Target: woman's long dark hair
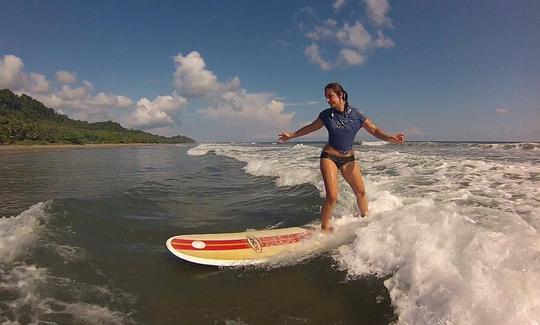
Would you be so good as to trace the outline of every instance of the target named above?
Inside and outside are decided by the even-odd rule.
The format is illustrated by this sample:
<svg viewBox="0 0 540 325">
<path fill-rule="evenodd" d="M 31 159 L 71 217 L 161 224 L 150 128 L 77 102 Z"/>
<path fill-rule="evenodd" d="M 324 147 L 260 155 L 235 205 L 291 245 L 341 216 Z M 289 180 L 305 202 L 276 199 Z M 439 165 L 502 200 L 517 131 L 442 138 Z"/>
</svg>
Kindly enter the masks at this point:
<svg viewBox="0 0 540 325">
<path fill-rule="evenodd" d="M 349 104 L 348 103 L 348 94 L 340 84 L 336 82 L 332 83 L 330 83 L 325 86 L 324 91 L 331 90 L 335 92 L 336 94 L 337 95 L 341 97 L 345 100 L 345 108 L 348 108 Z"/>
</svg>

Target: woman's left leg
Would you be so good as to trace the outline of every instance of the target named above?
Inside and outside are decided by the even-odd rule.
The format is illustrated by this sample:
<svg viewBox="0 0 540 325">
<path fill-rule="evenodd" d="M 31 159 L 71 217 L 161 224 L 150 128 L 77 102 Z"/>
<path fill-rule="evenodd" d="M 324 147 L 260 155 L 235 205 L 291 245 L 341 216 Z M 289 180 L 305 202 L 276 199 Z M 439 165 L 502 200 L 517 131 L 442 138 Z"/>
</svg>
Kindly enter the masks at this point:
<svg viewBox="0 0 540 325">
<path fill-rule="evenodd" d="M 335 206 L 337 202 L 338 193 L 339 189 L 338 184 L 338 169 L 335 163 L 331 160 L 327 158 L 320 158 L 320 168 L 322 175 L 326 192 L 325 199 L 321 212 L 322 220 L 321 226 L 322 230 L 331 232 L 333 228 L 329 223 L 331 217 L 332 211 Z"/>
<path fill-rule="evenodd" d="M 368 214 L 368 205 L 364 183 L 360 168 L 356 161 L 347 163 L 340 168 L 342 175 L 351 187 L 356 197 L 357 203 L 360 213 L 362 217 Z"/>
</svg>

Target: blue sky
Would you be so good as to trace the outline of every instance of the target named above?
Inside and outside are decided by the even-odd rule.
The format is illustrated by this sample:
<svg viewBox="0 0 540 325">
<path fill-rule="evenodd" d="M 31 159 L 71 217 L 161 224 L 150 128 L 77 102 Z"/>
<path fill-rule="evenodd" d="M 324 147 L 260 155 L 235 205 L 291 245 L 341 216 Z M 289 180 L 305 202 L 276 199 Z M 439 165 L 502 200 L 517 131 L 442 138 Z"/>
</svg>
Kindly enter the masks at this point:
<svg viewBox="0 0 540 325">
<path fill-rule="evenodd" d="M 538 34 L 540 27 L 540 1 L 398 1 L 374 0 L 298 1 L 146 1 L 2 1 L 2 11 L 7 13 L 0 22 L 0 88 L 9 88 L 19 93 L 27 93 L 70 117 L 92 121 L 113 119 L 125 126 L 165 135 L 181 134 L 203 141 L 251 141 L 274 140 L 281 129 L 294 130 L 314 120 L 326 106 L 322 89 L 327 82 L 339 81 L 349 93 L 350 103 L 363 111 L 378 125 L 388 132 L 404 131 L 410 140 L 540 141 L 540 45 Z M 309 136 L 306 140 L 325 139 L 325 130 Z M 363 140 L 371 138 L 362 130 L 356 138 Z"/>
</svg>

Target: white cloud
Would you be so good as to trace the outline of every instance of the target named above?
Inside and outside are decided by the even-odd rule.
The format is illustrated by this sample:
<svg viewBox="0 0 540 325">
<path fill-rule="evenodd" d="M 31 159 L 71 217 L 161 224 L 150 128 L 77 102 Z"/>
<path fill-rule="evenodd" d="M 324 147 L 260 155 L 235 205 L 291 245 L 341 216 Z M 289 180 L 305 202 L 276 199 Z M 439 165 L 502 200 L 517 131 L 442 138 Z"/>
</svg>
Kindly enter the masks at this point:
<svg viewBox="0 0 540 325">
<path fill-rule="evenodd" d="M 201 97 L 209 94 L 218 88 L 218 84 L 217 77 L 210 71 L 205 68 L 206 66 L 204 60 L 198 52 L 194 51 L 185 56 L 180 53 L 174 58 L 176 67 L 174 84 L 181 94 L 188 97 Z"/>
<path fill-rule="evenodd" d="M 319 51 L 319 47 L 317 44 L 313 44 L 307 47 L 306 47 L 304 52 L 307 58 L 312 62 L 316 64 L 323 70 L 328 70 L 332 68 L 332 64 L 323 59 Z"/>
<path fill-rule="evenodd" d="M 32 72 L 29 75 L 24 72 L 24 64 L 21 58 L 14 55 L 6 55 L 2 58 L 0 58 L 0 88 L 7 88 L 13 91 L 18 91 L 25 90 L 33 93 L 42 94 L 49 92 L 49 83 L 44 75 Z"/>
<path fill-rule="evenodd" d="M 307 58 L 312 62 L 318 65 L 323 70 L 328 70 L 336 66 L 341 66 L 360 65 L 364 63 L 367 57 L 367 53 L 374 44 L 371 36 L 368 31 L 364 28 L 363 24 L 357 21 L 353 24 L 346 23 L 340 28 L 335 20 L 328 20 L 321 26 L 315 26 L 313 30 L 307 33 L 306 36 L 314 41 L 326 42 L 331 43 L 336 43 L 344 47 L 339 52 L 339 56 L 336 63 L 332 63 L 323 58 L 320 52 L 320 48 L 318 44 L 314 43 L 305 48 L 304 52 Z"/>
<path fill-rule="evenodd" d="M 394 42 L 390 39 L 386 37 L 385 36 L 382 31 L 378 31 L 377 34 L 378 36 L 374 43 L 375 47 L 380 48 L 391 48 L 395 46 Z"/>
<path fill-rule="evenodd" d="M 59 82 L 63 84 L 71 84 L 75 82 L 77 80 L 75 72 L 65 71 L 66 70 L 61 70 L 56 73 L 56 77 L 58 81 Z"/>
<path fill-rule="evenodd" d="M 142 98 L 138 101 L 136 110 L 131 117 L 126 120 L 126 123 L 130 126 L 135 127 L 139 127 L 147 129 L 156 128 L 161 128 L 176 125 L 178 120 L 177 114 L 187 105 L 187 101 L 183 96 L 178 96 L 175 91 L 171 96 L 158 96 L 152 102 L 146 98 Z"/>
<path fill-rule="evenodd" d="M 366 4 L 369 18 L 378 26 L 386 26 L 391 27 L 392 25 L 391 19 L 387 16 L 390 10 L 390 5 L 388 0 L 364 0 Z"/>
<path fill-rule="evenodd" d="M 85 80 L 78 86 L 68 85 L 76 81 L 75 72 L 60 71 L 56 73 L 57 80 L 65 85 L 57 89 L 51 89 L 49 82 L 44 75 L 38 73 L 30 72 L 29 74 L 24 71 L 24 65 L 23 60 L 14 55 L 7 55 L 0 59 L 0 88 L 8 88 L 17 93 L 25 93 L 48 106 L 55 109 L 60 112 L 68 115 L 72 118 L 88 120 L 91 121 L 107 119 L 111 118 L 113 109 L 133 107 L 133 101 L 128 97 L 111 93 L 100 92 L 96 94 L 93 86 L 90 82 Z"/>
<path fill-rule="evenodd" d="M 346 1 L 347 0 L 335 0 L 333 4 L 333 8 L 336 13 L 338 11 L 345 5 Z"/>
<path fill-rule="evenodd" d="M 25 87 L 27 83 L 27 77 L 23 71 L 24 64 L 21 59 L 13 55 L 6 55 L 2 58 L 0 58 L 0 88 L 7 88 L 15 91 L 21 89 Z"/>
<path fill-rule="evenodd" d="M 101 92 L 94 96 L 90 96 L 87 100 L 87 104 L 90 106 L 99 107 L 122 108 L 127 108 L 133 105 L 133 101 L 129 98 L 125 96 L 116 95 L 109 93 L 105 93 Z"/>
<path fill-rule="evenodd" d="M 312 30 L 306 33 L 306 37 L 307 37 L 315 41 L 319 41 L 325 39 L 332 39 L 336 38 L 336 33 L 337 21 L 332 19 L 327 19 L 322 25 L 318 26 L 314 26 Z"/>
<path fill-rule="evenodd" d="M 135 102 L 128 97 L 108 92 L 97 92 L 92 83 L 86 80 L 78 83 L 76 73 L 63 70 L 56 72 L 57 87 L 51 87 L 45 76 L 37 73 L 25 73 L 23 60 L 11 54 L 0 59 L 0 85 L 7 87 L 20 93 L 25 93 L 42 102 L 47 106 L 72 118 L 90 121 L 115 120 L 126 126 L 173 134 L 180 124 L 180 115 L 187 106 L 186 96 L 198 97 L 202 103 L 207 103 L 206 108 L 199 110 L 198 114 L 208 119 L 206 123 L 215 123 L 216 127 L 212 134 L 225 136 L 241 130 L 243 137 L 254 138 L 277 134 L 280 128 L 288 128 L 295 113 L 284 113 L 284 104 L 271 93 L 251 93 L 241 87 L 240 78 L 236 77 L 224 82 L 219 82 L 218 77 L 208 69 L 201 55 L 194 51 L 185 56 L 179 54 L 174 59 L 175 65 L 174 84 L 179 91 L 167 96 L 158 96 L 152 100 L 145 98 L 141 98 Z"/>
<path fill-rule="evenodd" d="M 317 65 L 323 70 L 328 70 L 337 67 L 352 66 L 364 64 L 368 57 L 378 48 L 390 48 L 394 46 L 394 42 L 384 34 L 382 30 L 373 31 L 375 37 L 367 30 L 363 23 L 357 20 L 350 22 L 346 22 L 339 24 L 336 19 L 328 19 L 321 23 L 315 22 L 310 28 L 303 22 L 299 23 L 300 28 L 305 34 L 306 38 L 310 39 L 313 43 L 304 49 L 304 54 L 309 61 Z M 378 28 L 391 27 L 391 21 L 387 16 L 391 7 L 386 0 L 365 0 L 368 15 L 375 23 Z M 333 60 L 325 58 L 322 54 L 326 48 L 331 52 L 338 53 L 337 58 Z M 344 2 L 337 1 L 333 3 L 334 9 L 343 7 Z"/>
<path fill-rule="evenodd" d="M 321 105 L 324 103 L 321 101 L 315 101 L 297 102 L 284 102 L 283 99 L 285 98 L 275 98 L 275 100 L 282 102 L 285 107 L 299 106 L 316 105 Z"/>
<path fill-rule="evenodd" d="M 133 105 L 133 101 L 128 97 L 102 92 L 95 94 L 94 87 L 89 81 L 84 80 L 80 86 L 64 85 L 58 89 L 51 89 L 49 83 L 44 75 L 37 73 L 31 71 L 28 75 L 24 70 L 24 65 L 23 60 L 14 55 L 7 55 L 0 59 L 0 88 L 8 88 L 16 92 L 25 93 L 44 103 L 47 106 L 63 112 L 75 118 L 86 119 L 91 119 L 98 116 L 103 117 L 108 116 L 108 110 L 112 109 L 129 107 Z M 59 71 L 56 74 L 57 79 L 63 83 L 70 83 L 75 81 L 75 72 Z"/>
<path fill-rule="evenodd" d="M 44 75 L 39 74 L 31 72 L 30 77 L 30 84 L 29 86 L 31 91 L 35 93 L 47 93 L 49 90 L 49 83 L 46 79 Z"/>
<path fill-rule="evenodd" d="M 499 116 L 503 116 L 509 113 L 509 109 L 507 108 L 498 108 L 495 110 L 497 115 Z"/>
<path fill-rule="evenodd" d="M 344 45 L 352 47 L 360 51 L 364 51 L 371 45 L 372 39 L 371 35 L 367 31 L 364 27 L 362 23 L 357 21 L 352 25 L 345 23 L 342 29 L 337 30 L 336 35 L 340 43 Z"/>
<path fill-rule="evenodd" d="M 347 48 L 346 49 L 342 49 L 340 52 L 340 56 L 339 61 L 344 63 L 344 65 L 360 65 L 364 63 L 365 59 L 365 55 L 356 50 L 355 50 Z"/>
<path fill-rule="evenodd" d="M 312 43 L 310 46 L 306 47 L 304 52 L 309 61 L 316 64 L 323 70 L 328 70 L 335 67 L 344 66 L 362 65 L 366 60 L 369 54 L 376 48 L 389 48 L 394 46 L 393 41 L 385 36 L 381 31 L 378 31 L 376 40 L 374 39 L 361 22 L 357 21 L 351 24 L 345 22 L 342 26 L 338 26 L 336 20 L 327 20 L 322 26 L 316 26 L 310 31 L 306 33 L 306 37 L 316 42 L 333 45 L 337 44 L 341 46 L 338 57 L 335 63 L 329 61 L 322 57 L 320 47 L 318 43 Z"/>
<path fill-rule="evenodd" d="M 210 119 L 219 121 L 230 127 L 241 127 L 250 132 L 259 131 L 263 129 L 271 130 L 276 132 L 281 128 L 289 126 L 295 113 L 283 113 L 284 107 L 283 103 L 272 98 L 271 94 L 266 94 L 256 93 L 252 94 L 248 93 L 244 90 L 237 92 L 228 92 L 221 94 L 219 98 L 216 98 L 212 106 L 199 110 L 199 113 Z"/>
<path fill-rule="evenodd" d="M 198 114 L 208 119 L 215 121 L 225 128 L 235 128 L 242 127 L 246 135 L 266 133 L 274 134 L 279 128 L 288 126 L 295 113 L 283 113 L 284 104 L 276 99 L 272 94 L 262 93 L 250 93 L 241 87 L 240 77 L 235 77 L 226 82 L 220 82 L 213 72 L 207 69 L 203 58 L 198 52 L 194 51 L 186 55 L 178 54 L 175 58 L 176 69 L 174 82 L 181 95 L 201 98 L 209 103 L 208 107 L 198 110 Z"/>
<path fill-rule="evenodd" d="M 53 93 L 43 96 L 37 96 L 47 105 L 56 108 L 62 108 L 72 112 L 78 110 L 89 110 L 96 109 L 105 110 L 113 108 L 126 108 L 132 106 L 133 102 L 129 97 L 101 92 L 94 94 L 94 88 L 91 82 L 84 80 L 81 86 L 75 87 L 69 85 L 65 85 Z"/>
</svg>

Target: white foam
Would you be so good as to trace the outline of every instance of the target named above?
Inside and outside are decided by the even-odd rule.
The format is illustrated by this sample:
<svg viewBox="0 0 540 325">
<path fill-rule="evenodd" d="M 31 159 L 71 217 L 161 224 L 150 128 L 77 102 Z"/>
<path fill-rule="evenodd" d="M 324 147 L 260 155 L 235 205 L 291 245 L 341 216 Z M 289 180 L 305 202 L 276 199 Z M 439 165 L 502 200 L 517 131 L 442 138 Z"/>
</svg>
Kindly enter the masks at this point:
<svg viewBox="0 0 540 325">
<path fill-rule="evenodd" d="M 348 242 L 352 242 L 355 236 L 355 230 L 366 225 L 367 220 L 363 218 L 353 216 L 352 214 L 348 214 L 332 219 L 332 224 L 334 228 L 333 232 L 330 234 L 323 232 L 320 228 L 320 222 L 315 222 L 304 227 L 310 229 L 311 233 L 310 237 L 301 241 L 289 249 L 279 254 L 268 259 L 265 263 L 247 266 L 249 268 L 260 268 L 269 269 L 298 264 L 310 259 L 321 254 L 325 254 L 337 248 L 341 245 Z"/>
<path fill-rule="evenodd" d="M 396 211 L 382 213 L 372 220 L 367 227 L 358 229 L 355 243 L 339 247 L 336 258 L 345 270 L 353 277 L 369 274 L 376 274 L 380 276 L 393 275 L 385 282 L 402 324 L 532 324 L 540 318 L 540 298 L 537 293 L 540 286 L 539 260 L 540 256 L 540 242 L 535 230 L 525 225 L 513 227 L 512 231 L 504 232 L 486 229 L 473 220 L 457 212 L 456 206 L 449 204 L 444 206 L 423 202 L 418 205 L 413 204 Z"/>
<path fill-rule="evenodd" d="M 60 256 L 66 261 L 75 262 L 81 262 L 87 259 L 88 257 L 86 250 L 80 247 L 76 247 L 65 245 L 51 245 L 50 247 Z"/>
<path fill-rule="evenodd" d="M 30 246 L 35 245 L 41 224 L 45 222 L 48 218 L 46 210 L 50 202 L 41 202 L 32 206 L 28 209 L 17 216 L 0 218 L 0 262 L 5 263 L 10 263 L 25 254 Z"/>
<path fill-rule="evenodd" d="M 32 315 L 37 313 L 37 305 L 39 301 L 39 295 L 36 289 L 36 283 L 45 277 L 46 269 L 25 263 L 24 260 L 32 249 L 37 243 L 42 226 L 47 222 L 48 218 L 47 209 L 51 202 L 39 202 L 16 216 L 0 218 L 0 289 L 11 292 L 9 301 L 0 301 L 0 304 L 8 306 L 9 314 L 0 315 L 0 321 L 3 323 L 16 322 L 25 322 L 28 312 Z"/>
<path fill-rule="evenodd" d="M 30 264 L 31 256 L 34 249 L 40 242 L 40 236 L 45 230 L 50 217 L 48 211 L 52 201 L 36 203 L 17 216 L 0 218 L 0 292 L 9 299 L 0 300 L 1 311 L 0 324 L 23 324 L 30 323 L 35 324 L 46 319 L 54 319 L 54 314 L 59 314 L 60 319 L 65 319 L 66 315 L 72 316 L 74 323 L 97 324 L 126 324 L 133 323 L 129 316 L 102 306 L 81 302 L 69 303 L 47 297 L 39 289 L 44 286 L 54 285 L 55 287 L 63 286 L 72 290 L 75 282 L 71 279 L 58 278 L 50 274 L 47 268 Z M 53 251 L 62 257 L 65 262 L 79 262 L 86 257 L 85 251 L 80 248 L 52 244 L 48 244 L 42 247 Z M 112 293 L 106 288 L 93 286 L 77 283 L 78 288 L 86 291 L 91 290 L 100 295 L 110 299 L 119 293 Z"/>
<path fill-rule="evenodd" d="M 369 223 L 354 230 L 353 241 L 335 250 L 335 259 L 351 278 L 372 274 L 390 278 L 385 281 L 400 322 L 404 324 L 539 324 L 540 316 L 540 212 L 540 189 L 536 183 L 540 170 L 534 159 L 519 162 L 478 158 L 478 150 L 472 146 L 470 156 L 462 145 L 458 154 L 443 156 L 380 150 L 374 147 L 356 152 L 363 170 L 370 207 Z M 260 147 L 221 145 L 212 145 L 211 149 L 217 154 L 231 157 L 246 163 L 245 172 L 258 176 L 276 177 L 276 186 L 287 186 L 307 183 L 315 185 L 324 197 L 324 190 L 317 161 L 321 148 L 303 145 Z M 340 198 L 334 213 L 339 216 L 355 214 L 356 203 L 349 186 L 339 178 Z M 500 145 L 497 149 L 531 149 L 530 145 L 519 144 L 512 146 Z M 344 216 L 331 220 L 335 226 L 348 221 Z"/>
<path fill-rule="evenodd" d="M 197 156 L 204 155 L 208 153 L 207 145 L 206 144 L 202 144 L 195 147 L 191 148 L 187 151 L 187 154 L 193 156 Z"/>
<path fill-rule="evenodd" d="M 65 312 L 66 312 L 74 316 L 75 319 L 86 324 L 93 324 L 97 325 L 104 324 L 109 324 L 113 325 L 116 324 L 121 325 L 135 323 L 131 319 L 122 313 L 117 311 L 114 311 L 106 307 L 90 304 L 80 302 L 78 303 L 65 304 Z"/>
<path fill-rule="evenodd" d="M 36 289 L 36 285 L 46 276 L 46 269 L 37 267 L 33 265 L 7 265 L 1 264 L 0 273 L 0 289 L 2 293 L 9 292 L 7 300 L 0 301 L 0 305 L 7 307 L 8 313 L 4 313 L 0 314 L 0 322 L 3 324 L 13 324 L 26 323 L 30 320 L 36 321 L 39 307 L 40 296 Z"/>
<path fill-rule="evenodd" d="M 361 144 L 363 146 L 383 146 L 389 144 L 388 142 L 384 141 L 362 141 Z"/>
<path fill-rule="evenodd" d="M 480 148 L 490 149 L 511 150 L 540 150 L 540 143 L 530 142 L 526 142 L 522 143 L 481 143 L 475 144 L 477 143 L 468 144 L 468 146 Z"/>
</svg>

